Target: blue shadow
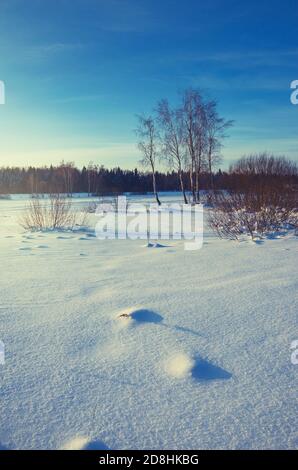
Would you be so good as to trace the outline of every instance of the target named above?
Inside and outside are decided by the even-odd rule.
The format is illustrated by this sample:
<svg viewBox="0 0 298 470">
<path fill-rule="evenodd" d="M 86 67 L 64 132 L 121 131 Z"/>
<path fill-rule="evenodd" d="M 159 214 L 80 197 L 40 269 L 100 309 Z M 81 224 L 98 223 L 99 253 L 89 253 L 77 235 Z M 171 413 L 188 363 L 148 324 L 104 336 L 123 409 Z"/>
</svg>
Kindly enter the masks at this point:
<svg viewBox="0 0 298 470">
<path fill-rule="evenodd" d="M 198 358 L 195 362 L 195 365 L 192 370 L 192 376 L 195 380 L 199 381 L 222 380 L 226 380 L 231 378 L 232 374 L 218 366 L 213 364 L 202 358 Z"/>
</svg>

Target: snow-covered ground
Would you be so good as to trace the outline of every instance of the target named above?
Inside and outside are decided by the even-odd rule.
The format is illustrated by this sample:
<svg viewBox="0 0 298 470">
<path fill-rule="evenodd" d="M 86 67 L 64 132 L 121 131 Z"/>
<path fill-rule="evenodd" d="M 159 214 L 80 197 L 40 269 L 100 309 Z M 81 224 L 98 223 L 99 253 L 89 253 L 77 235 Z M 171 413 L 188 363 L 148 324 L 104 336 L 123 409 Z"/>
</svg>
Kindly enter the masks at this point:
<svg viewBox="0 0 298 470">
<path fill-rule="evenodd" d="M 5 365 L 0 365 L 0 448 L 21 449 L 97 448 L 116 449 L 297 448 L 297 367 L 290 363 L 290 343 L 298 338 L 297 319 L 298 241 L 293 235 L 260 243 L 222 241 L 205 229 L 203 249 L 196 251 L 184 251 L 184 241 L 168 241 L 163 248 L 146 247 L 143 240 L 98 240 L 93 233 L 27 233 L 16 223 L 26 203 L 26 197 L 0 201 L 0 339 L 5 343 Z"/>
</svg>

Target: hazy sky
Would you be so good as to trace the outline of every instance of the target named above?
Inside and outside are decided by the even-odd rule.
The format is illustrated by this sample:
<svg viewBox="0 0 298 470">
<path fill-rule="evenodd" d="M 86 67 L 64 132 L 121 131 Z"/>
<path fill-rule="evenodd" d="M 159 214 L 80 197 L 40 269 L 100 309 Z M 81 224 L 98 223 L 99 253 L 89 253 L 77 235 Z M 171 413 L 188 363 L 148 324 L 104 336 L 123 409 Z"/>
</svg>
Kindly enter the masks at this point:
<svg viewBox="0 0 298 470">
<path fill-rule="evenodd" d="M 175 102 L 178 90 L 189 86 L 200 87 L 211 97 L 218 100 L 220 112 L 228 119 L 234 119 L 235 123 L 223 151 L 226 164 L 245 153 L 266 150 L 285 154 L 298 160 L 298 107 L 290 104 L 290 83 L 298 77 L 298 4 L 296 0 L 271 1 L 257 0 L 107 0 L 0 0 L 0 79 L 6 84 L 6 105 L 0 105 L 0 165 L 40 165 L 56 163 L 63 159 L 74 160 L 80 167 L 91 160 L 109 166 L 134 167 L 139 159 L 134 133 L 136 113 L 149 112 L 159 98 L 166 97 Z"/>
</svg>

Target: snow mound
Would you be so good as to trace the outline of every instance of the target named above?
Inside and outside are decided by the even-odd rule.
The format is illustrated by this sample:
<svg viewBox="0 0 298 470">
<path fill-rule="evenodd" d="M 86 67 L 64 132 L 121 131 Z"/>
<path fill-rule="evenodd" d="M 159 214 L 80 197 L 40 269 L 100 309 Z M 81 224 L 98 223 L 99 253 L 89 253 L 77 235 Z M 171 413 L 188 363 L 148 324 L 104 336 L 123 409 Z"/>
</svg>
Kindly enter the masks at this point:
<svg viewBox="0 0 298 470">
<path fill-rule="evenodd" d="M 80 436 L 78 436 L 72 439 L 62 446 L 60 450 L 109 450 L 109 448 L 101 441 L 96 440 L 92 440 L 86 437 Z"/>
<path fill-rule="evenodd" d="M 178 378 L 192 377 L 195 381 L 202 382 L 218 380 L 226 380 L 231 378 L 232 374 L 224 369 L 200 357 L 193 357 L 183 352 L 182 353 L 178 353 L 170 357 L 165 363 L 165 370 L 168 375 L 173 377 Z"/>
<path fill-rule="evenodd" d="M 181 352 L 183 353 L 178 353 L 168 359 L 165 363 L 165 370 L 168 375 L 175 378 L 184 378 L 191 375 L 192 370 L 195 365 L 195 361 L 188 354 Z"/>
<path fill-rule="evenodd" d="M 134 320 L 135 322 L 144 323 L 160 323 L 163 319 L 163 317 L 159 314 L 153 311 L 143 308 L 139 308 L 137 309 L 127 309 L 121 313 L 118 317 L 118 318 L 126 320 Z"/>
<path fill-rule="evenodd" d="M 77 436 L 64 444 L 61 448 L 61 450 L 83 450 L 87 447 L 90 442 L 90 439 L 86 437 L 78 436 Z"/>
</svg>

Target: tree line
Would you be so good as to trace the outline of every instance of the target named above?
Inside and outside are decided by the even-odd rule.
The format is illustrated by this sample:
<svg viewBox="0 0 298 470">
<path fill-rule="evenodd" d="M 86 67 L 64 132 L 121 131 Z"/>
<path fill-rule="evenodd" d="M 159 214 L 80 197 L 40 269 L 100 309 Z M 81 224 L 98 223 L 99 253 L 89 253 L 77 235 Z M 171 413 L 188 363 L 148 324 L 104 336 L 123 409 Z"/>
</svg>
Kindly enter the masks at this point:
<svg viewBox="0 0 298 470">
<path fill-rule="evenodd" d="M 248 184 L 252 187 L 265 173 L 267 183 L 270 176 L 270 185 L 275 185 L 276 178 L 284 184 L 285 173 L 297 183 L 297 165 L 282 157 L 278 158 L 265 154 L 243 158 L 231 166 L 228 171 L 222 171 L 218 168 L 222 160 L 221 150 L 229 128 L 233 125 L 233 121 L 224 119 L 219 113 L 216 101 L 208 99 L 198 90 L 190 88 L 183 91 L 180 95 L 178 104 L 173 105 L 166 99 L 159 100 L 150 115 L 137 116 L 136 134 L 141 157 L 140 164 L 143 169 L 125 170 L 118 167 L 110 169 L 92 162 L 80 169 L 72 162 L 62 161 L 59 165 L 53 166 L 19 168 L 19 167 L 0 167 L 0 194 L 19 193 L 27 193 L 36 194 L 51 193 L 71 195 L 76 192 L 83 192 L 92 195 L 122 194 L 126 192 L 141 193 L 153 192 L 159 205 L 158 191 L 181 191 L 185 203 L 196 203 L 200 201 L 200 190 L 208 190 L 210 195 L 220 188 L 238 192 Z M 161 166 L 164 170 L 160 171 Z"/>
<path fill-rule="evenodd" d="M 65 194 L 70 195 L 81 192 L 96 196 L 113 194 L 114 195 L 130 192 L 142 194 L 152 192 L 152 173 L 141 171 L 137 168 L 133 170 L 125 170 L 118 168 L 108 169 L 101 165 L 91 164 L 80 169 L 71 162 L 67 163 L 63 162 L 58 166 L 18 168 L 20 167 L 0 167 L 0 194 L 24 193 L 28 194 Z M 241 159 L 226 171 L 219 170 L 212 173 L 212 184 L 209 172 L 200 172 L 200 189 L 213 192 L 217 190 L 239 190 L 249 185 L 262 184 L 263 180 L 260 175 L 264 174 L 264 168 L 249 167 L 249 163 L 254 156 Z M 187 198 L 191 193 L 191 189 L 189 173 L 183 169 L 179 172 L 174 170 L 166 172 L 155 171 L 156 184 L 160 191 L 181 191 L 181 179 Z M 273 186 L 273 181 L 278 180 L 280 184 L 285 184 L 282 172 L 285 165 L 291 181 L 298 183 L 297 168 L 294 163 L 282 158 L 277 160 L 278 163 L 272 166 L 276 176 L 272 176 L 270 180 Z M 247 165 L 244 172 L 243 166 L 245 161 Z M 272 156 L 270 161 L 277 161 Z"/>
<path fill-rule="evenodd" d="M 214 173 L 221 160 L 220 152 L 223 140 L 226 136 L 226 130 L 232 125 L 232 121 L 227 121 L 219 115 L 216 102 L 208 100 L 196 89 L 187 89 L 180 95 L 180 103 L 176 106 L 172 106 L 166 98 L 158 102 L 152 115 L 137 117 L 138 121 L 136 132 L 138 139 L 138 147 L 142 156 L 140 163 L 144 170 L 123 170 L 119 168 L 107 169 L 102 166 L 91 163 L 81 169 L 76 168 L 73 162 L 61 162 L 59 166 L 19 168 L 0 168 L 0 193 L 65 193 L 70 195 L 74 192 L 85 192 L 96 195 L 101 194 L 131 192 L 154 192 L 157 202 L 160 203 L 158 191 L 171 191 L 181 189 L 185 203 L 189 202 L 189 191 L 193 203 L 199 202 L 200 189 L 214 189 L 220 185 L 224 185 L 224 178 L 221 172 Z M 165 171 L 159 171 L 157 167 L 160 162 Z"/>
<path fill-rule="evenodd" d="M 50 193 L 71 195 L 74 193 L 87 193 L 96 196 L 112 194 L 121 194 L 125 192 L 144 193 L 152 192 L 152 176 L 151 172 L 141 171 L 136 168 L 133 170 L 125 170 L 118 167 L 109 169 L 101 165 L 91 164 L 80 169 L 75 166 L 73 162 L 62 162 L 61 164 L 54 166 L 35 167 L 31 166 L 26 168 L 14 167 L 0 167 L 0 194 L 12 194 L 16 193 L 35 194 L 43 194 Z M 189 181 L 189 176 L 187 172 L 183 171 L 178 175 L 177 171 L 172 170 L 167 172 L 155 171 L 155 175 L 156 183 L 160 191 L 180 191 L 180 179 L 183 179 L 185 191 L 190 192 Z M 230 177 L 228 173 L 220 170 L 213 175 L 215 188 L 224 188 L 229 186 L 229 181 Z M 202 177 L 201 181 L 203 189 L 209 189 L 209 176 L 206 172 Z"/>
</svg>

